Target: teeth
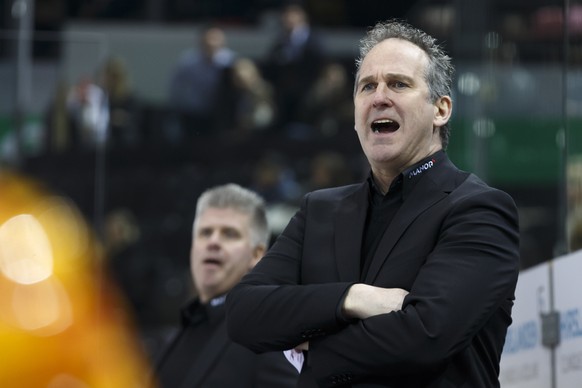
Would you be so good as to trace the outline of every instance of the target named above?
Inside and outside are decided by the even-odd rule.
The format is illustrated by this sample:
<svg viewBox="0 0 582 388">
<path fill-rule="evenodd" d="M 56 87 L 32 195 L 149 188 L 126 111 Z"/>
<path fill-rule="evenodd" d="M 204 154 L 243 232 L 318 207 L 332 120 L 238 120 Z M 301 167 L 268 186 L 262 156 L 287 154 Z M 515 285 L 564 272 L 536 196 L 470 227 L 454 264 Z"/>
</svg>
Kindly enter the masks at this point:
<svg viewBox="0 0 582 388">
<path fill-rule="evenodd" d="M 378 119 L 380 120 L 373 121 L 371 127 L 373 128 L 371 128 L 374 133 L 379 133 L 383 127 L 395 124 L 395 121 L 388 119 Z"/>
</svg>

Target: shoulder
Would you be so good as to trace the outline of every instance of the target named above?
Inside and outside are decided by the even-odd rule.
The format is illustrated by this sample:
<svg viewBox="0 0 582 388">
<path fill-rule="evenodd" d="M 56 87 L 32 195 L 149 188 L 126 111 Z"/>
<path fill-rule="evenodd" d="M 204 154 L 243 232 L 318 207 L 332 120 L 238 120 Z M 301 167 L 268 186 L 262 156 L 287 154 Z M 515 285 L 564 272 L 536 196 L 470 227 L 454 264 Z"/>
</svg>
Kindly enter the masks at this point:
<svg viewBox="0 0 582 388">
<path fill-rule="evenodd" d="M 330 188 L 321 189 L 312 191 L 305 196 L 311 200 L 340 200 L 350 196 L 362 190 L 366 189 L 367 182 L 360 183 L 354 184 Z"/>
<path fill-rule="evenodd" d="M 478 208 L 489 213 L 504 214 L 507 219 L 518 219 L 516 202 L 507 192 L 489 185 L 479 177 L 470 173 L 466 180 L 461 184 L 449 195 L 449 202 L 456 211 L 461 211 L 471 209 L 471 212 L 476 212 Z"/>
<path fill-rule="evenodd" d="M 369 191 L 367 182 L 362 183 L 323 189 L 313 191 L 305 195 L 301 206 L 302 212 L 299 213 L 304 215 L 311 220 L 317 219 L 322 221 L 329 220 L 329 215 L 341 209 L 351 209 L 353 210 L 365 205 L 367 201 Z"/>
<path fill-rule="evenodd" d="M 497 202 L 506 206 L 515 207 L 515 203 L 510 195 L 502 190 L 492 186 L 487 183 L 476 174 L 459 169 L 453 162 L 447 158 L 443 160 L 443 165 L 441 169 L 434 171 L 437 173 L 431 176 L 432 184 L 436 185 L 449 194 L 448 197 L 450 202 L 480 201 L 485 203 L 490 202 Z"/>
<path fill-rule="evenodd" d="M 505 191 L 489 185 L 486 182 L 476 175 L 471 172 L 464 181 L 459 187 L 460 193 L 478 195 L 492 195 L 511 198 Z"/>
</svg>

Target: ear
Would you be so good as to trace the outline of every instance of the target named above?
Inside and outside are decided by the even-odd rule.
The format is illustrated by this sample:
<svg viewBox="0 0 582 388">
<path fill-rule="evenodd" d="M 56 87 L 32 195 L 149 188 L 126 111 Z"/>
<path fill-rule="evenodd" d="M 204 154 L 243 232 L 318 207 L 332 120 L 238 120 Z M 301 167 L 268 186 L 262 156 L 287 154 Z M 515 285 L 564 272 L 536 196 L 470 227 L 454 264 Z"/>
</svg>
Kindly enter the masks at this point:
<svg viewBox="0 0 582 388">
<path fill-rule="evenodd" d="M 261 244 L 256 246 L 253 250 L 253 256 L 251 259 L 250 264 L 250 268 L 253 268 L 259 261 L 264 255 L 266 251 L 266 249 L 265 245 Z"/>
<path fill-rule="evenodd" d="M 447 123 L 451 117 L 452 111 L 452 99 L 448 96 L 443 96 L 438 98 L 434 105 L 434 112 L 433 125 L 436 127 L 440 127 Z"/>
</svg>

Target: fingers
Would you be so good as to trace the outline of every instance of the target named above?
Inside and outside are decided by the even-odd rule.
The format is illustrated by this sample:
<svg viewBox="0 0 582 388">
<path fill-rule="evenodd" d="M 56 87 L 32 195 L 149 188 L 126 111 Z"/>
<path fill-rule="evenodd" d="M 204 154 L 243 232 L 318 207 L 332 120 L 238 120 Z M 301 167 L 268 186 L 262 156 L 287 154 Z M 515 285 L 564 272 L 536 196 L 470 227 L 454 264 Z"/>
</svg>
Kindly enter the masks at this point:
<svg viewBox="0 0 582 388">
<path fill-rule="evenodd" d="M 309 342 L 307 341 L 303 343 L 302 343 L 294 348 L 295 351 L 299 352 L 304 351 L 308 351 L 309 349 Z"/>
<path fill-rule="evenodd" d="M 361 284 L 354 284 L 348 291 L 342 307 L 345 315 L 350 318 L 356 318 L 363 319 L 380 314 L 384 314 L 402 309 L 403 299 L 408 295 L 408 291 L 398 288 L 383 288 L 359 283 Z"/>
</svg>

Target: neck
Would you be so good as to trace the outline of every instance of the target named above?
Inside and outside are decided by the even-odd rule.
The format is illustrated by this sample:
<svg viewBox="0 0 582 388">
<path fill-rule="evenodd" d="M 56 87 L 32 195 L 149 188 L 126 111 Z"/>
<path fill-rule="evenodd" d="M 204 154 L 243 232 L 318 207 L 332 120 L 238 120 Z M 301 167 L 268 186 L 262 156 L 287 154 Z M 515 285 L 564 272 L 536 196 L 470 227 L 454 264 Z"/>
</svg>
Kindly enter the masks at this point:
<svg viewBox="0 0 582 388">
<path fill-rule="evenodd" d="M 372 177 L 376 185 L 382 194 L 386 194 L 389 190 L 389 188 L 392 182 L 397 175 L 398 174 L 388 174 L 383 171 L 376 171 L 372 168 Z"/>
</svg>

